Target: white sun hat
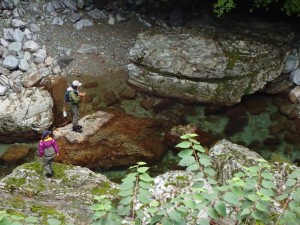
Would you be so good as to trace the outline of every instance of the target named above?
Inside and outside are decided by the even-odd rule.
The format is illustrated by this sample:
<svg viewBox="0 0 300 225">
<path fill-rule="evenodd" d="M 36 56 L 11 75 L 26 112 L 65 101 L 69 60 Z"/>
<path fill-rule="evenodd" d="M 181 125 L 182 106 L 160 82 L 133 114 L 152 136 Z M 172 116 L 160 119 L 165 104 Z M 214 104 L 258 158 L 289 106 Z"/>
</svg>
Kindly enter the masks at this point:
<svg viewBox="0 0 300 225">
<path fill-rule="evenodd" d="M 78 80 L 74 80 L 72 83 L 72 86 L 77 87 L 82 86 L 82 82 L 81 84 Z"/>
</svg>

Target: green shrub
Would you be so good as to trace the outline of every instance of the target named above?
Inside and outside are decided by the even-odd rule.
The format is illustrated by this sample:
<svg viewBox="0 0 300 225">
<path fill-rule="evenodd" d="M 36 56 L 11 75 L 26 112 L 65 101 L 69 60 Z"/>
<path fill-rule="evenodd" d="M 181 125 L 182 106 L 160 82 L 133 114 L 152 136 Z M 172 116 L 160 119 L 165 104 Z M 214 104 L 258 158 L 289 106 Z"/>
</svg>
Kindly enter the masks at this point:
<svg viewBox="0 0 300 225">
<path fill-rule="evenodd" d="M 181 159 L 179 163 L 180 166 L 185 166 L 187 170 L 193 172 L 193 185 L 191 189 L 192 193 L 184 193 L 170 200 L 163 204 L 151 199 L 151 194 L 148 190 L 152 188 L 153 179 L 147 174 L 148 167 L 144 167 L 145 163 L 140 162 L 138 165 L 131 167 L 136 170 L 129 174 L 122 181 L 120 186 L 119 195 L 121 199 L 115 209 L 108 200 L 104 200 L 104 197 L 100 197 L 98 203 L 91 207 L 95 212 L 93 225 L 100 224 L 122 224 L 122 219 L 127 221 L 129 220 L 134 224 L 160 224 L 165 225 L 178 224 L 201 224 L 205 225 L 214 224 L 217 220 L 229 219 L 235 224 L 296 224 L 300 219 L 300 191 L 299 187 L 300 183 L 298 178 L 300 174 L 299 169 L 288 175 L 288 177 L 284 185 L 286 189 L 280 192 L 275 184 L 275 180 L 271 165 L 266 161 L 262 159 L 257 160 L 257 165 L 250 167 L 244 167 L 242 171 L 234 174 L 233 177 L 224 184 L 220 184 L 215 177 L 217 173 L 213 167 L 211 159 L 199 142 L 194 139 L 197 135 L 193 134 L 182 135 L 183 141 L 175 147 L 183 149 L 178 154 Z M 279 203 L 276 209 L 274 202 Z M 208 216 L 202 216 L 205 212 Z"/>
</svg>

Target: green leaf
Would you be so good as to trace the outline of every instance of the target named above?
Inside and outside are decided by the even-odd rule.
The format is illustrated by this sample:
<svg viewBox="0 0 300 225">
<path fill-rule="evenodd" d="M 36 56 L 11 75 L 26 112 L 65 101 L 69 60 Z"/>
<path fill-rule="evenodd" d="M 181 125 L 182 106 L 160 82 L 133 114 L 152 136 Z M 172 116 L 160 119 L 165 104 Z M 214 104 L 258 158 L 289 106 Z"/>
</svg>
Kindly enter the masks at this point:
<svg viewBox="0 0 300 225">
<path fill-rule="evenodd" d="M 140 166 L 146 165 L 148 163 L 142 162 L 138 162 L 137 164 Z"/>
<path fill-rule="evenodd" d="M 162 225 L 174 225 L 174 222 L 170 219 L 167 217 L 168 218 L 164 218 L 161 222 Z"/>
<path fill-rule="evenodd" d="M 233 193 L 237 196 L 239 197 L 244 195 L 245 194 L 240 187 L 234 187 L 236 186 L 230 188 L 232 192 Z"/>
<path fill-rule="evenodd" d="M 140 173 L 144 173 L 151 167 L 141 167 L 136 170 Z"/>
<path fill-rule="evenodd" d="M 188 156 L 192 156 L 193 152 L 191 149 L 183 149 L 185 150 L 181 150 L 178 154 L 179 157 L 183 158 Z"/>
<path fill-rule="evenodd" d="M 117 210 L 118 211 L 118 215 L 123 216 L 129 215 L 131 209 L 130 205 L 126 205 L 128 206 L 119 206 Z"/>
<path fill-rule="evenodd" d="M 212 176 L 216 175 L 216 171 L 213 169 L 209 167 L 205 167 L 207 168 L 204 168 L 204 172 L 209 175 Z"/>
<path fill-rule="evenodd" d="M 261 188 L 259 192 L 257 193 L 260 193 L 269 197 L 273 197 L 275 195 L 274 191 L 273 191 L 270 189 Z"/>
<path fill-rule="evenodd" d="M 120 202 L 118 203 L 124 205 L 129 205 L 132 201 L 132 196 L 127 196 L 129 197 L 122 198 Z"/>
<path fill-rule="evenodd" d="M 111 220 L 115 222 L 113 223 L 117 225 L 118 224 L 122 224 L 118 221 L 121 221 L 121 217 L 116 213 L 109 212 L 107 216 L 108 220 Z"/>
<path fill-rule="evenodd" d="M 157 224 L 157 222 L 159 222 L 162 218 L 164 216 L 160 215 L 156 215 L 158 214 L 154 215 L 151 219 L 151 224 Z"/>
<path fill-rule="evenodd" d="M 277 201 L 281 201 L 286 199 L 289 195 L 287 193 L 283 193 L 283 194 L 278 196 L 276 199 Z"/>
<path fill-rule="evenodd" d="M 195 203 L 196 205 L 195 201 L 191 200 L 187 200 L 183 202 L 184 205 L 189 208 L 194 209 L 195 207 Z"/>
<path fill-rule="evenodd" d="M 199 164 L 195 163 L 191 165 L 186 168 L 186 170 L 191 171 L 198 171 L 200 167 Z"/>
<path fill-rule="evenodd" d="M 193 146 L 193 148 L 200 152 L 205 153 L 205 150 L 201 145 L 197 144 Z"/>
<path fill-rule="evenodd" d="M 220 186 L 216 187 L 217 190 L 222 192 L 228 190 L 229 188 L 229 186 L 227 185 L 222 185 L 224 186 Z"/>
<path fill-rule="evenodd" d="M 135 172 L 133 173 L 128 174 L 124 179 L 123 177 L 122 181 L 123 183 L 130 182 L 134 182 L 136 179 L 136 177 L 138 173 Z"/>
<path fill-rule="evenodd" d="M 202 181 L 196 181 L 192 186 L 192 188 L 203 188 L 204 184 L 204 182 Z"/>
<path fill-rule="evenodd" d="M 139 184 L 140 187 L 146 189 L 151 189 L 153 187 L 150 183 L 142 181 L 140 181 Z"/>
<path fill-rule="evenodd" d="M 131 189 L 129 190 L 121 191 L 117 194 L 122 197 L 132 196 L 133 194 L 133 190 Z"/>
<path fill-rule="evenodd" d="M 224 203 L 225 202 L 219 201 L 215 203 L 214 207 L 215 209 L 218 213 L 220 215 L 223 217 L 227 216 L 226 215 L 226 207 Z"/>
<path fill-rule="evenodd" d="M 263 214 L 259 211 L 252 211 L 252 213 L 251 214 L 254 219 L 258 220 L 262 220 L 263 218 Z"/>
<path fill-rule="evenodd" d="M 274 175 L 268 172 L 265 171 L 261 173 L 262 177 L 265 179 L 270 180 L 274 180 Z"/>
<path fill-rule="evenodd" d="M 199 158 L 201 159 L 199 160 L 202 165 L 205 166 L 205 167 L 210 166 L 212 165 L 210 159 L 203 158 Z"/>
<path fill-rule="evenodd" d="M 15 222 L 7 224 L 8 225 L 24 225 L 19 222 L 16 222 L 15 220 Z M 2 225 L 2 221 L 0 221 L 0 225 Z"/>
<path fill-rule="evenodd" d="M 146 173 L 140 175 L 140 180 L 147 182 L 152 182 L 154 179 L 150 177 L 150 176 Z"/>
<path fill-rule="evenodd" d="M 255 205 L 256 209 L 257 209 L 263 212 L 268 212 L 269 211 L 268 204 L 265 203 L 260 201 L 261 202 L 259 202 Z"/>
<path fill-rule="evenodd" d="M 187 148 L 191 147 L 191 143 L 188 141 L 184 141 L 180 143 L 175 146 L 175 147 L 180 148 L 186 149 Z"/>
<path fill-rule="evenodd" d="M 284 184 L 289 187 L 290 187 L 295 185 L 296 183 L 296 179 L 288 179 L 286 183 Z"/>
<path fill-rule="evenodd" d="M 262 186 L 265 188 L 270 189 L 268 188 L 272 188 L 276 189 L 276 186 L 273 181 L 263 180 L 262 182 Z"/>
<path fill-rule="evenodd" d="M 229 203 L 234 205 L 238 205 L 236 206 L 240 205 L 240 203 L 236 195 L 231 192 L 227 192 L 223 197 L 224 200 Z"/>
<path fill-rule="evenodd" d="M 243 172 L 238 172 L 234 174 L 234 177 L 244 177 L 246 174 Z"/>
<path fill-rule="evenodd" d="M 207 220 L 209 219 L 204 218 L 200 218 L 197 222 L 197 224 L 202 225 L 210 225 L 209 221 Z"/>
<path fill-rule="evenodd" d="M 189 166 L 196 162 L 195 158 L 192 156 L 188 156 L 186 157 L 181 159 L 179 163 L 178 164 L 178 165 L 183 166 Z"/>
<path fill-rule="evenodd" d="M 249 208 L 246 208 L 242 210 L 240 214 L 240 216 L 242 216 L 249 215 L 251 212 Z"/>
<path fill-rule="evenodd" d="M 105 211 L 97 211 L 93 214 L 92 219 L 95 220 L 96 220 L 102 217 L 107 214 Z"/>
<path fill-rule="evenodd" d="M 47 220 L 48 224 L 51 225 L 59 225 L 62 223 L 60 221 L 54 218 L 51 218 Z"/>
<path fill-rule="evenodd" d="M 170 219 L 174 221 L 178 221 L 177 222 L 181 221 L 181 215 L 177 210 L 173 210 L 168 214 Z"/>
<path fill-rule="evenodd" d="M 253 202 L 257 201 L 259 198 L 255 193 L 251 193 L 253 194 L 250 194 L 246 196 L 245 197 Z"/>
<path fill-rule="evenodd" d="M 288 175 L 288 178 L 292 179 L 296 179 L 300 177 L 300 170 L 299 169 L 295 171 Z"/>
<path fill-rule="evenodd" d="M 146 204 L 150 202 L 149 196 L 142 193 L 139 193 L 138 196 L 139 201 L 144 204 Z"/>
<path fill-rule="evenodd" d="M 214 219 L 218 219 L 219 217 L 218 213 L 217 212 L 214 208 L 209 208 L 207 211 L 208 214 L 210 218 Z"/>
<path fill-rule="evenodd" d="M 125 191 L 123 190 L 128 190 L 133 188 L 135 184 L 135 182 L 123 182 L 119 187 L 120 190 Z"/>
</svg>

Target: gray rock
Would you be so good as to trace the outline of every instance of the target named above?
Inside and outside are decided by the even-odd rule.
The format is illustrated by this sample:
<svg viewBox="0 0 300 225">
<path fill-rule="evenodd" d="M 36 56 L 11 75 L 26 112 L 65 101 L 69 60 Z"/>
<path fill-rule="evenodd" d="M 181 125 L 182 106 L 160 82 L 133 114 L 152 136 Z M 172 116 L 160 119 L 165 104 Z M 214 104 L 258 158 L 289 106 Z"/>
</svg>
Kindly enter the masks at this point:
<svg viewBox="0 0 300 225">
<path fill-rule="evenodd" d="M 14 40 L 14 34 L 13 36 L 14 32 L 14 29 L 12 28 L 4 28 L 3 31 L 3 36 L 5 40 L 12 41 Z"/>
<path fill-rule="evenodd" d="M 12 27 L 15 28 L 22 28 L 26 26 L 27 24 L 27 23 L 19 19 L 12 19 L 11 22 Z"/>
<path fill-rule="evenodd" d="M 282 73 L 286 74 L 291 72 L 296 69 L 299 65 L 299 61 L 298 52 L 296 49 L 293 49 L 290 53 L 287 58 L 284 66 L 283 71 Z"/>
<path fill-rule="evenodd" d="M 9 42 L 3 38 L 1 38 L 0 41 L 1 45 L 5 47 L 7 47 L 9 44 Z"/>
<path fill-rule="evenodd" d="M 25 51 L 23 55 L 23 58 L 28 61 L 31 59 L 31 55 L 30 52 Z"/>
<path fill-rule="evenodd" d="M 128 18 L 124 16 L 120 13 L 117 13 L 116 17 L 116 21 L 119 23 L 125 21 L 129 20 L 128 19 Z"/>
<path fill-rule="evenodd" d="M 27 51 L 25 50 L 27 50 L 31 52 L 35 52 L 39 49 L 39 45 L 34 41 L 32 40 L 30 40 L 28 41 L 23 44 L 23 50 Z"/>
<path fill-rule="evenodd" d="M 84 27 L 93 26 L 94 24 L 94 22 L 92 20 L 88 19 L 82 19 L 78 21 L 72 26 L 78 30 L 83 28 Z"/>
<path fill-rule="evenodd" d="M 38 12 L 40 4 L 37 2 L 31 2 L 28 7 L 32 10 L 36 12 Z"/>
<path fill-rule="evenodd" d="M 62 3 L 69 8 L 75 11 L 77 11 L 77 0 L 62 0 Z"/>
<path fill-rule="evenodd" d="M 251 30 L 251 32 L 234 28 L 234 31 L 222 31 L 213 27 L 200 27 L 198 28 L 173 28 L 168 30 L 162 29 L 151 29 L 143 33 L 139 34 L 134 46 L 130 50 L 130 59 L 134 64 L 128 65 L 129 75 L 128 83 L 147 92 L 162 96 L 172 97 L 182 101 L 186 101 L 225 105 L 232 105 L 240 102 L 242 96 L 263 89 L 268 82 L 278 77 L 281 73 L 289 50 L 292 37 L 280 34 L 277 32 Z"/>
<path fill-rule="evenodd" d="M 32 32 L 27 28 L 25 28 L 24 33 L 25 37 L 29 40 L 33 39 L 32 38 Z"/>
<path fill-rule="evenodd" d="M 39 32 L 40 31 L 40 27 L 36 24 L 35 23 L 31 23 L 29 27 L 30 31 L 34 32 L 32 33 Z"/>
<path fill-rule="evenodd" d="M 21 78 L 23 75 L 23 73 L 19 70 L 14 71 L 12 72 L 8 75 L 9 79 L 14 80 Z"/>
<path fill-rule="evenodd" d="M 2 64 L 3 67 L 9 69 L 9 70 L 13 70 L 17 68 L 18 66 L 19 61 L 18 58 L 14 57 L 16 56 L 8 55 L 10 56 L 7 56 L 4 60 Z"/>
<path fill-rule="evenodd" d="M 290 75 L 290 79 L 294 84 L 299 85 L 300 85 L 300 68 L 297 68 L 297 69 L 291 72 Z"/>
<path fill-rule="evenodd" d="M 7 93 L 8 89 L 7 87 L 0 84 L 0 96 L 3 96 Z"/>
<path fill-rule="evenodd" d="M 87 13 L 88 15 L 94 19 L 101 20 L 106 20 L 108 17 L 106 13 L 105 12 L 105 11 L 97 9 L 98 8 L 96 8 L 92 10 Z"/>
<path fill-rule="evenodd" d="M 0 96 L 2 96 L 6 94 L 8 90 L 8 88 L 7 87 L 0 84 Z"/>
<path fill-rule="evenodd" d="M 69 20 L 74 23 L 82 19 L 82 16 L 80 14 L 73 11 L 71 11 L 71 13 L 69 17 Z"/>
<path fill-rule="evenodd" d="M 0 84 L 7 87 L 10 87 L 9 80 L 9 78 L 5 75 L 0 75 Z"/>
<path fill-rule="evenodd" d="M 44 9 L 49 13 L 53 12 L 55 9 L 51 1 L 49 2 L 48 2 L 44 5 Z"/>
<path fill-rule="evenodd" d="M 46 50 L 42 49 L 40 49 L 35 53 L 32 54 L 34 55 L 32 56 L 41 58 L 45 59 L 47 56 Z"/>
<path fill-rule="evenodd" d="M 84 53 L 82 54 L 86 53 L 90 53 L 97 52 L 98 50 L 98 48 L 96 46 L 88 44 L 84 44 L 76 51 L 79 53 Z"/>
<path fill-rule="evenodd" d="M 29 70 L 30 67 L 26 59 L 22 58 L 24 59 L 22 59 L 19 61 L 19 65 L 18 65 L 20 70 L 25 72 Z"/>
<path fill-rule="evenodd" d="M 15 29 L 13 33 L 13 40 L 18 42 L 22 42 L 24 38 L 24 32 L 23 32 L 19 29 Z"/>
<path fill-rule="evenodd" d="M 65 9 L 65 5 L 60 1 L 59 0 L 55 0 L 51 2 L 53 3 L 52 4 L 53 6 L 56 11 L 60 11 L 64 9 Z"/>
<path fill-rule="evenodd" d="M 115 18 L 112 16 L 110 16 L 108 22 L 109 25 L 114 25 L 115 23 Z"/>
<path fill-rule="evenodd" d="M 63 25 L 64 23 L 62 19 L 58 17 L 56 17 L 52 20 L 51 24 L 54 25 Z"/>
<path fill-rule="evenodd" d="M 20 42 L 13 42 L 8 45 L 8 50 L 10 51 L 19 52 L 22 48 L 22 43 Z"/>
</svg>

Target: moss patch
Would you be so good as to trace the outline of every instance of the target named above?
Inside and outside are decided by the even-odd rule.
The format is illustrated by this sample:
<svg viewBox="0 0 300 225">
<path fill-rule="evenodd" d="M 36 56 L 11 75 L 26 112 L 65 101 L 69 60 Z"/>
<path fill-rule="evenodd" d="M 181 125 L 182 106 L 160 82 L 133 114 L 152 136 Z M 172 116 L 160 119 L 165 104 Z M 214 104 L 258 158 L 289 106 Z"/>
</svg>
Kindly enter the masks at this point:
<svg viewBox="0 0 300 225">
<path fill-rule="evenodd" d="M 115 188 L 111 188 L 110 184 L 109 182 L 105 182 L 99 186 L 92 189 L 91 193 L 94 195 L 104 195 L 108 194 L 115 195 L 119 192 L 119 190 Z"/>
</svg>

